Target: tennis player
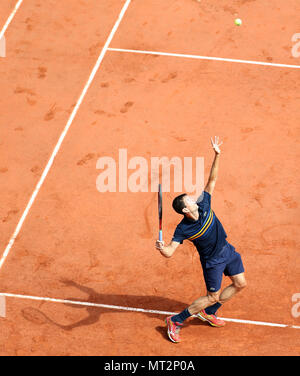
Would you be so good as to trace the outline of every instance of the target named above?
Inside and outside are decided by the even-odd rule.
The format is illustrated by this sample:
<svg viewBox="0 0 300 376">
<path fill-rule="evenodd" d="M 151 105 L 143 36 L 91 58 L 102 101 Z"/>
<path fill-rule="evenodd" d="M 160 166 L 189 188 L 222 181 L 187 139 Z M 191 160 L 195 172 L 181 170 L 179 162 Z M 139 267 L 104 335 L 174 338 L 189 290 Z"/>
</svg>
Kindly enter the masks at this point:
<svg viewBox="0 0 300 376">
<path fill-rule="evenodd" d="M 156 248 L 160 251 L 163 256 L 168 258 L 172 256 L 179 245 L 186 239 L 193 242 L 200 256 L 207 291 L 207 295 L 200 297 L 179 314 L 167 317 L 166 320 L 168 335 L 172 342 L 180 342 L 180 329 L 184 321 L 190 317 L 195 316 L 215 327 L 223 327 L 226 323 L 215 315 L 217 310 L 226 302 L 246 286 L 243 263 L 240 254 L 236 252 L 234 247 L 226 241 L 227 235 L 221 223 L 211 208 L 211 197 L 213 193 L 218 174 L 220 154 L 221 154 L 219 138 L 215 136 L 215 140 L 211 139 L 212 144 L 215 154 L 208 181 L 203 192 L 197 201 L 187 194 L 182 194 L 176 197 L 173 201 L 173 207 L 176 212 L 184 216 L 182 220 L 177 226 L 170 244 L 165 247 L 163 241 L 156 240 Z M 221 292 L 221 286 L 223 275 L 230 277 L 232 283 Z"/>
</svg>

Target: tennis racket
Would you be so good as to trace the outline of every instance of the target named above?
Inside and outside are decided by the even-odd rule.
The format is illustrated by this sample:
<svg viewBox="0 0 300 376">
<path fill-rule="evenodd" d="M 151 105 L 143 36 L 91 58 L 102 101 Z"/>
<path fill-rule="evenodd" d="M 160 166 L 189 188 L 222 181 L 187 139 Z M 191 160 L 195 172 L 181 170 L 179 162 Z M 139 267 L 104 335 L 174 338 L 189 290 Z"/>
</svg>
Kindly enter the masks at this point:
<svg viewBox="0 0 300 376">
<path fill-rule="evenodd" d="M 162 188 L 161 184 L 159 184 L 158 189 L 158 206 L 159 224 L 159 241 L 162 241 Z"/>
</svg>

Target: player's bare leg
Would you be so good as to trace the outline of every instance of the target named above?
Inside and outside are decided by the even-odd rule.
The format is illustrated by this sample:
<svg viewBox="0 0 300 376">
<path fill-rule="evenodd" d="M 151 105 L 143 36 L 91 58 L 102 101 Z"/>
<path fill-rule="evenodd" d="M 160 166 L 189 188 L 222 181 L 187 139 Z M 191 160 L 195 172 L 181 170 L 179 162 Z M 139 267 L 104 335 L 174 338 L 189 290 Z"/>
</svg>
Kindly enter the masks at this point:
<svg viewBox="0 0 300 376">
<path fill-rule="evenodd" d="M 188 309 L 191 314 L 197 317 L 203 321 L 206 321 L 210 323 L 210 325 L 217 327 L 223 327 L 225 324 L 224 320 L 220 319 L 214 314 L 207 313 L 205 310 L 206 307 L 212 306 L 217 303 L 220 306 L 229 300 L 244 288 L 246 287 L 246 282 L 245 278 L 244 273 L 241 273 L 230 277 L 233 283 L 225 288 L 222 292 L 218 291 L 214 293 L 208 292 L 206 297 L 201 297 L 191 304 L 191 305 Z"/>
<path fill-rule="evenodd" d="M 230 277 L 233 283 L 225 288 L 222 292 L 220 290 L 214 293 L 208 292 L 206 296 L 201 297 L 194 301 L 188 308 L 189 312 L 193 315 L 206 308 L 218 302 L 222 304 L 226 302 L 232 298 L 236 294 L 246 287 L 246 281 L 244 273 L 241 273 Z"/>
<path fill-rule="evenodd" d="M 188 309 L 192 316 L 193 315 L 197 314 L 200 311 L 214 304 L 219 301 L 220 291 L 220 290 L 214 293 L 208 292 L 206 296 L 201 297 L 194 301 L 188 308 Z"/>
<path fill-rule="evenodd" d="M 241 273 L 230 277 L 233 283 L 225 288 L 221 293 L 219 297 L 219 301 L 222 305 L 223 304 L 233 297 L 236 294 L 246 287 L 247 284 L 246 281 L 244 273 Z"/>
</svg>

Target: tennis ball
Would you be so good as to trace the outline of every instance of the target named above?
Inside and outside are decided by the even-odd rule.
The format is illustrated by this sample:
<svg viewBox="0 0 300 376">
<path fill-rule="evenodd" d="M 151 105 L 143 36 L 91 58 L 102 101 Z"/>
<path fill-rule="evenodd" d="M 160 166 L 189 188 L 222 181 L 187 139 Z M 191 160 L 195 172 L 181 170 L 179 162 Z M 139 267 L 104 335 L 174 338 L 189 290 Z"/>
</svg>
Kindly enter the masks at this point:
<svg viewBox="0 0 300 376">
<path fill-rule="evenodd" d="M 235 23 L 238 27 L 239 26 L 242 24 L 242 20 L 238 18 L 236 20 L 235 18 Z"/>
</svg>

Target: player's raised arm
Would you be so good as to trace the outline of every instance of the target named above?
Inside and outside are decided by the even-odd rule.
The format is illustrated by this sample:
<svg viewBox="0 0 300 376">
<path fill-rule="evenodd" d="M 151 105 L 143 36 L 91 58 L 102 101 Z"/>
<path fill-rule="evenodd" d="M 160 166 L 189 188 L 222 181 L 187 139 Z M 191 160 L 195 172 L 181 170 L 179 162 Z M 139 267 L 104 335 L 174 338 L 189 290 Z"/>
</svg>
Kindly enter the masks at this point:
<svg viewBox="0 0 300 376">
<path fill-rule="evenodd" d="M 213 141 L 212 137 L 211 140 L 212 146 L 215 152 L 215 155 L 213 163 L 211 169 L 208 181 L 204 189 L 207 192 L 211 195 L 212 195 L 216 182 L 218 174 L 219 164 L 220 154 L 221 152 L 220 147 L 222 143 L 223 142 L 219 143 L 219 137 L 215 137 Z"/>
<path fill-rule="evenodd" d="M 172 256 L 175 251 L 180 244 L 180 243 L 175 241 L 171 241 L 171 242 L 168 246 L 164 246 L 164 242 L 162 241 L 157 240 L 155 246 L 161 253 L 163 256 L 168 258 Z"/>
</svg>

